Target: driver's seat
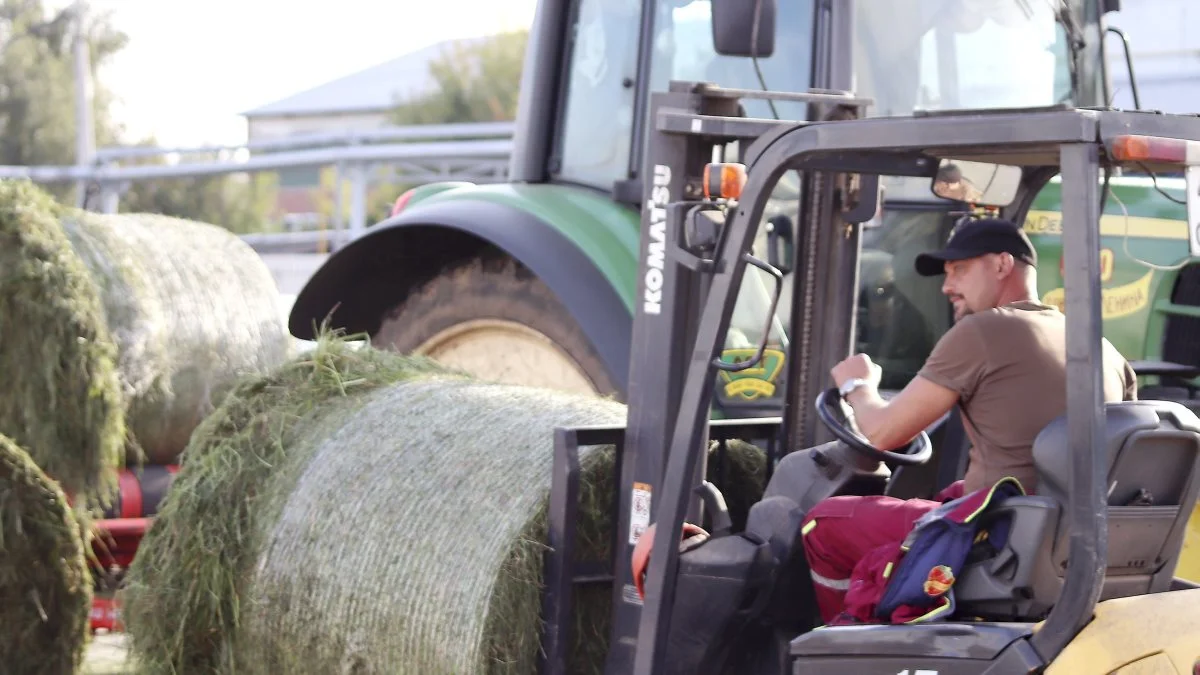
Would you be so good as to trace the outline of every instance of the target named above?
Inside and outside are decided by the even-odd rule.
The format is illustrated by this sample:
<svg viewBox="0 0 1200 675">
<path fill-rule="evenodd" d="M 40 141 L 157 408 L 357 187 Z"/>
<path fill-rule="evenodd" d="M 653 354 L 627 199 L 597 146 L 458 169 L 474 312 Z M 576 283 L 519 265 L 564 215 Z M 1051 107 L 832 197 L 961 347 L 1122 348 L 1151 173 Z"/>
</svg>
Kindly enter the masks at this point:
<svg viewBox="0 0 1200 675">
<path fill-rule="evenodd" d="M 1106 404 L 1105 450 L 1107 454 L 1108 530 L 1107 563 L 1101 599 L 1166 591 L 1170 588 L 1186 528 L 1200 489 L 1200 418 L 1182 404 L 1165 401 L 1126 401 Z M 1070 481 L 1071 460 L 1065 415 L 1051 422 L 1034 441 L 1033 452 L 1039 483 L 1036 496 L 1013 497 L 994 509 L 988 518 L 1011 518 L 1010 536 L 994 556 L 967 565 L 954 586 L 959 618 L 1038 620 L 1057 602 L 1063 583 L 1069 546 L 1070 522 L 1066 508 Z"/>
</svg>

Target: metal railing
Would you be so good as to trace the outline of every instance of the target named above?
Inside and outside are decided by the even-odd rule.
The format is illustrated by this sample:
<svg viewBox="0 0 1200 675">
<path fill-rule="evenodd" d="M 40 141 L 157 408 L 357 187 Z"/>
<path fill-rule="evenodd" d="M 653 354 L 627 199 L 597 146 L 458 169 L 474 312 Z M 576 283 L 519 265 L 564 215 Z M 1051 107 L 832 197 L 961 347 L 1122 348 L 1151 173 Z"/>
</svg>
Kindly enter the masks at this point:
<svg viewBox="0 0 1200 675">
<path fill-rule="evenodd" d="M 332 167 L 334 171 L 334 238 L 342 238 L 342 182 L 348 180 L 350 204 L 346 242 L 362 235 L 367 225 L 366 205 L 370 171 L 384 165 L 401 181 L 418 184 L 442 180 L 465 180 L 475 182 L 500 182 L 506 179 L 514 126 L 512 122 L 399 126 L 334 133 L 303 134 L 277 139 L 253 141 L 238 145 L 190 147 L 114 147 L 98 149 L 94 166 L 0 166 L 0 179 L 28 179 L 38 183 L 78 182 L 89 185 L 100 197 L 88 207 L 111 214 L 118 210 L 120 195 L 134 182 L 166 179 L 277 171 L 296 168 Z M 327 233 L 264 233 L 245 236 L 260 249 L 283 250 L 302 250 L 328 239 Z M 130 161 L 161 156 L 171 161 L 159 164 L 132 163 Z M 188 161 L 194 155 L 219 156 Z"/>
<path fill-rule="evenodd" d="M 349 130 L 343 132 L 298 134 L 286 137 L 252 141 L 243 144 L 185 147 L 110 147 L 97 150 L 97 160 L 106 161 L 135 157 L 158 156 L 166 154 L 207 154 L 243 150 L 252 151 L 291 150 L 317 147 L 346 146 L 394 141 L 483 139 L 488 138 L 511 139 L 515 126 L 515 122 L 486 122 L 480 123 L 437 124 L 402 126 L 386 126 L 373 129 Z"/>
</svg>

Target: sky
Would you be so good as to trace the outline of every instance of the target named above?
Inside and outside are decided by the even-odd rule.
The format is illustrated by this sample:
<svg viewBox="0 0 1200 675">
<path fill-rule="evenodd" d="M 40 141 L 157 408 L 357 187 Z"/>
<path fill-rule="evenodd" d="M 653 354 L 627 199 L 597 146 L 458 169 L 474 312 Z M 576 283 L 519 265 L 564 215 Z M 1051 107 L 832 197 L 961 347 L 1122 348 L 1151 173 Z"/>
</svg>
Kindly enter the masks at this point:
<svg viewBox="0 0 1200 675">
<path fill-rule="evenodd" d="M 536 0 L 335 0 L 88 0 L 92 12 L 111 11 L 114 24 L 129 36 L 129 44 L 100 76 L 121 100 L 113 112 L 125 123 L 133 140 L 153 132 L 161 145 L 189 145 L 245 142 L 245 123 L 240 113 L 447 39 L 484 35 L 531 25 Z M 68 0 L 46 1 L 49 8 L 68 4 Z"/>
<path fill-rule="evenodd" d="M 245 121 L 238 114 L 447 39 L 483 35 L 530 25 L 537 0 L 165 0 L 87 0 L 93 11 L 112 13 L 114 23 L 129 35 L 129 44 L 100 76 L 121 99 L 113 111 L 126 125 L 132 142 L 153 133 L 162 145 L 236 144 L 245 141 Z M 1123 12 L 1119 22 L 1134 35 L 1134 52 L 1200 47 L 1194 36 L 1180 43 L 1173 32 L 1166 43 L 1160 13 Z M 1150 3 L 1169 5 L 1178 33 L 1189 21 L 1179 13 L 1200 8 L 1193 0 L 1129 0 L 1130 9 Z M 1139 79 L 1151 80 L 1156 63 L 1139 56 Z M 44 0 L 51 10 L 68 4 L 73 0 Z M 1155 99 L 1149 81 L 1143 98 Z"/>
</svg>

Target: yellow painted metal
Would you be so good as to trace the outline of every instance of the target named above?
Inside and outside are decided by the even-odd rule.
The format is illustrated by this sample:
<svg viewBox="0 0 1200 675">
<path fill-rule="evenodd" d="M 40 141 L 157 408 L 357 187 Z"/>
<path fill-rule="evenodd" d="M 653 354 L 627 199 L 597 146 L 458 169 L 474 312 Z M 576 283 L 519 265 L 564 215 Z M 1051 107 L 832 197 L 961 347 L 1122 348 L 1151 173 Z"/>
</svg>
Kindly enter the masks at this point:
<svg viewBox="0 0 1200 675">
<path fill-rule="evenodd" d="M 1180 557 L 1175 572 L 1175 576 L 1200 584 L 1200 502 L 1194 509 L 1191 517 L 1188 522 Z"/>
<path fill-rule="evenodd" d="M 1046 675 L 1139 675 L 1149 673 L 1190 674 L 1200 655 L 1200 589 L 1195 589 L 1108 600 L 1097 605 L 1094 618 L 1045 671 Z"/>
</svg>

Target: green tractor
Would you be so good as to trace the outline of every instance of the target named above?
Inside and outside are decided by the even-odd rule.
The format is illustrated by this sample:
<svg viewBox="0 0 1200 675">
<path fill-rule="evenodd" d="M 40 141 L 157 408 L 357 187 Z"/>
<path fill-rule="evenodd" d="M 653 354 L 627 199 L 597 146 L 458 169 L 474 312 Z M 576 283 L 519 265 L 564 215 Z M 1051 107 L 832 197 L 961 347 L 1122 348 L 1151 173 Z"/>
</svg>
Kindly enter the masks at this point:
<svg viewBox="0 0 1200 675">
<path fill-rule="evenodd" d="M 400 197 L 393 215 L 331 255 L 297 296 L 288 324 L 294 337 L 310 340 L 321 323 L 368 337 L 376 346 L 423 354 L 491 379 L 604 394 L 624 400 L 639 375 L 631 354 L 646 340 L 679 339 L 671 334 L 637 335 L 632 327 L 635 311 L 660 311 L 670 291 L 661 216 L 643 232 L 641 213 L 661 214 L 667 203 L 700 195 L 695 180 L 659 186 L 642 174 L 652 116 L 649 97 L 673 81 L 708 81 L 727 89 L 760 91 L 848 90 L 873 101 L 865 116 L 891 117 L 951 110 L 1053 106 L 1104 107 L 1111 96 L 1103 50 L 1107 15 L 1120 7 L 1116 0 L 750 0 L 540 0 L 530 35 L 508 183 L 490 185 L 450 182 L 422 185 Z M 1152 179 L 1134 164 L 1111 173 L 1102 208 L 1101 229 L 1104 334 L 1132 361 L 1152 395 L 1200 408 L 1195 386 L 1200 370 L 1200 241 L 1187 223 L 1181 175 L 1159 173 Z M 863 225 L 855 343 L 886 371 L 885 389 L 899 390 L 913 376 L 953 317 L 937 281 L 913 273 L 913 256 L 941 244 L 970 204 L 932 194 L 927 181 L 887 176 L 878 181 L 882 205 Z M 769 417 L 781 414 L 791 342 L 809 339 L 786 313 L 772 315 L 772 278 L 756 269 L 741 287 L 721 357 L 730 367 L 747 361 L 765 339 L 763 354 L 752 366 L 723 368 L 714 384 L 715 418 Z M 783 273 L 780 306 L 808 283 L 789 268 L 800 217 L 802 180 L 791 170 L 774 187 L 755 236 L 754 253 Z M 1039 279 L 1046 302 L 1061 302 L 1061 203 L 1057 178 L 1040 189 L 1024 223 L 1044 262 Z M 744 97 L 724 115 L 787 121 L 811 121 L 812 107 L 799 100 Z M 747 53 L 724 36 L 760 30 L 764 49 Z M 1200 551 L 1185 546 L 1186 563 L 1200 580 Z M 723 161 L 737 160 L 739 143 L 722 144 Z M 652 264 L 639 270 L 643 247 Z M 967 163 L 956 178 L 972 178 Z"/>
</svg>

